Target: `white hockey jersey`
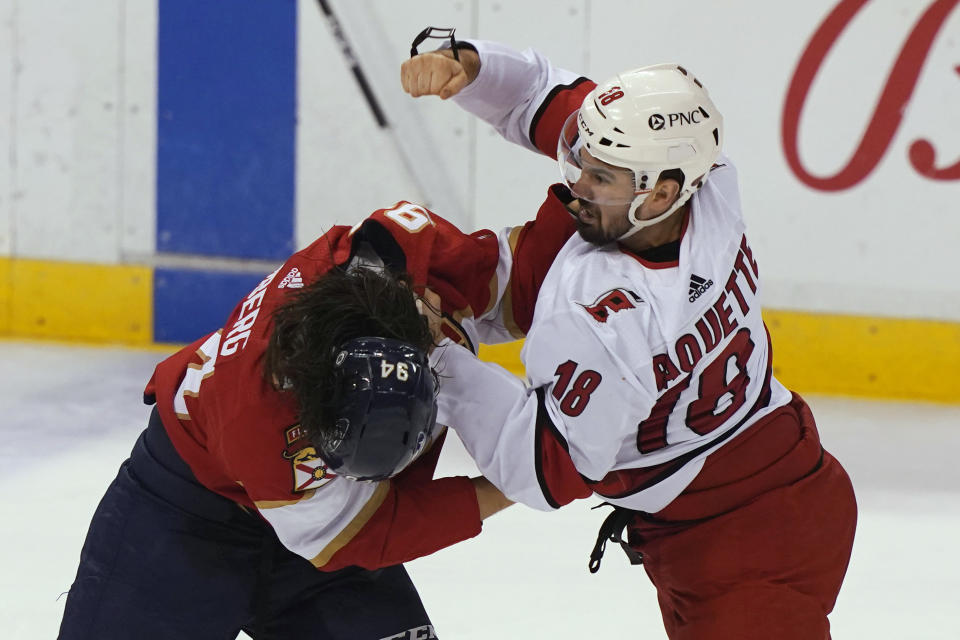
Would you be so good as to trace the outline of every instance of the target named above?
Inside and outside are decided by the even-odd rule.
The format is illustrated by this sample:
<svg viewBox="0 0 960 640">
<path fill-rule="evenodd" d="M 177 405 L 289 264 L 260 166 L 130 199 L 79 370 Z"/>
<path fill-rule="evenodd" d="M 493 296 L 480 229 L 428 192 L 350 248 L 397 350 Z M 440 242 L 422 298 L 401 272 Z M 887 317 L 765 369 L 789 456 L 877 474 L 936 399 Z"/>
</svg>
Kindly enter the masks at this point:
<svg viewBox="0 0 960 640">
<path fill-rule="evenodd" d="M 522 354 L 528 377 L 528 386 L 459 347 L 449 346 L 443 354 L 440 420 L 456 430 L 483 473 L 511 499 L 548 510 L 594 491 L 616 505 L 655 513 L 671 502 L 698 474 L 707 456 L 792 397 L 772 376 L 770 341 L 761 316 L 759 272 L 744 232 L 735 168 L 722 157 L 702 189 L 693 196 L 676 262 L 649 262 L 612 244 L 599 248 L 574 235 L 559 253 L 540 288 L 534 317 Z M 525 81 L 500 82 L 500 86 L 527 86 L 525 99 L 486 93 L 480 106 L 471 103 L 473 92 L 460 97 L 461 104 L 496 125 L 509 140 L 529 135 L 527 146 L 549 152 L 551 141 L 537 126 L 553 127 L 578 105 L 549 86 L 559 77 L 570 83 L 573 74 L 557 71 L 535 53 L 501 55 L 502 46 L 474 42 L 483 62 L 478 87 L 497 85 L 483 76 L 483 69 L 524 76 Z M 562 100 L 563 109 L 549 103 Z"/>
</svg>

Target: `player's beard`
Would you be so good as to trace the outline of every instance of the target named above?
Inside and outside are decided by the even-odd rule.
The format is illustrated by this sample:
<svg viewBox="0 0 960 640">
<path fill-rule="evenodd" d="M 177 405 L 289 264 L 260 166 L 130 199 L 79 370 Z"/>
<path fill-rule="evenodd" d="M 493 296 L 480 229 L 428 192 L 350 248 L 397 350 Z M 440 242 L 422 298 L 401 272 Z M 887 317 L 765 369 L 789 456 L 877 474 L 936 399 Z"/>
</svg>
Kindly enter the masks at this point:
<svg viewBox="0 0 960 640">
<path fill-rule="evenodd" d="M 615 241 L 623 233 L 614 233 L 605 229 L 602 223 L 605 215 L 596 204 L 580 199 L 577 204 L 576 224 L 578 233 L 582 239 L 597 246 L 602 246 Z"/>
<path fill-rule="evenodd" d="M 578 233 L 582 239 L 594 245 L 601 246 L 608 244 L 612 239 L 607 238 L 602 229 L 597 226 L 592 226 L 583 223 L 578 220 L 577 223 L 577 229 Z"/>
</svg>

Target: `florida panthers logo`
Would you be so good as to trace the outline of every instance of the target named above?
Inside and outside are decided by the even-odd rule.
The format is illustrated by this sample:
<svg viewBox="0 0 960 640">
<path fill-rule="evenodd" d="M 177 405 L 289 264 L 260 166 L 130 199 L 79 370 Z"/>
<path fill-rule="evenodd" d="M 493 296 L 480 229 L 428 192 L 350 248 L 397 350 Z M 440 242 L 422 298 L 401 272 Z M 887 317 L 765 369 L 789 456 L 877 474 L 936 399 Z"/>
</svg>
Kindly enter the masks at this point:
<svg viewBox="0 0 960 640">
<path fill-rule="evenodd" d="M 291 461 L 293 480 L 292 492 L 301 493 L 319 488 L 334 479 L 336 475 L 328 469 L 326 463 L 318 454 L 316 450 L 305 438 L 305 433 L 300 425 L 296 425 L 286 430 L 285 434 L 287 446 L 283 453 L 284 458 Z"/>
<path fill-rule="evenodd" d="M 605 323 L 611 314 L 623 310 L 635 308 L 635 305 L 644 302 L 636 293 L 626 289 L 613 289 L 601 295 L 591 304 L 578 303 L 598 322 Z"/>
</svg>

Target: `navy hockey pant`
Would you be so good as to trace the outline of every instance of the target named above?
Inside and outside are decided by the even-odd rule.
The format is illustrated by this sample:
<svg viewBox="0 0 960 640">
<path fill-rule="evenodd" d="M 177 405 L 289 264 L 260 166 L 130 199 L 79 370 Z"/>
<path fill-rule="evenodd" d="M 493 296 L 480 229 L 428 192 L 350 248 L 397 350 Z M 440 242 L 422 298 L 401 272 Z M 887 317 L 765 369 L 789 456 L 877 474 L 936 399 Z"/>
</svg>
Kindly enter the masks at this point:
<svg viewBox="0 0 960 640">
<path fill-rule="evenodd" d="M 268 524 L 256 515 L 199 485 L 184 461 L 177 455 L 154 409 L 147 429 L 143 432 L 95 511 L 82 551 L 77 576 L 69 592 L 59 636 L 62 640 L 84 639 L 189 640 L 234 639 L 242 629 L 256 640 L 323 638 L 329 640 L 427 639 L 435 636 L 416 590 L 402 565 L 373 571 L 352 567 L 334 572 L 321 572 L 304 559 L 283 547 Z"/>
</svg>

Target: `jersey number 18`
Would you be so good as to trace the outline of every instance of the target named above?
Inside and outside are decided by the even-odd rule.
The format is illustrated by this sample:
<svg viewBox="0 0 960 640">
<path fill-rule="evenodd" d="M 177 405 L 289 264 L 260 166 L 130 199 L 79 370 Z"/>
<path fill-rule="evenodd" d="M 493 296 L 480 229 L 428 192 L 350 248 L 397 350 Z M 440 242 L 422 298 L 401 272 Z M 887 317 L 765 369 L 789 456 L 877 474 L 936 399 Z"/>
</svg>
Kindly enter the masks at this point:
<svg viewBox="0 0 960 640">
<path fill-rule="evenodd" d="M 726 347 L 700 374 L 697 398 L 688 404 L 685 420 L 686 426 L 699 435 L 705 435 L 720 427 L 744 404 L 750 380 L 747 365 L 755 346 L 748 329 L 741 328 Z M 602 381 L 601 373 L 593 370 L 584 370 L 574 379 L 578 363 L 568 360 L 557 367 L 555 374 L 560 377 L 553 387 L 552 394 L 560 403 L 561 412 L 574 418 L 583 413 L 593 393 Z M 647 418 L 638 424 L 637 446 L 640 453 L 650 453 L 667 446 L 667 429 L 669 418 L 675 409 L 681 395 L 690 385 L 696 376 L 689 374 L 660 396 Z"/>
</svg>

